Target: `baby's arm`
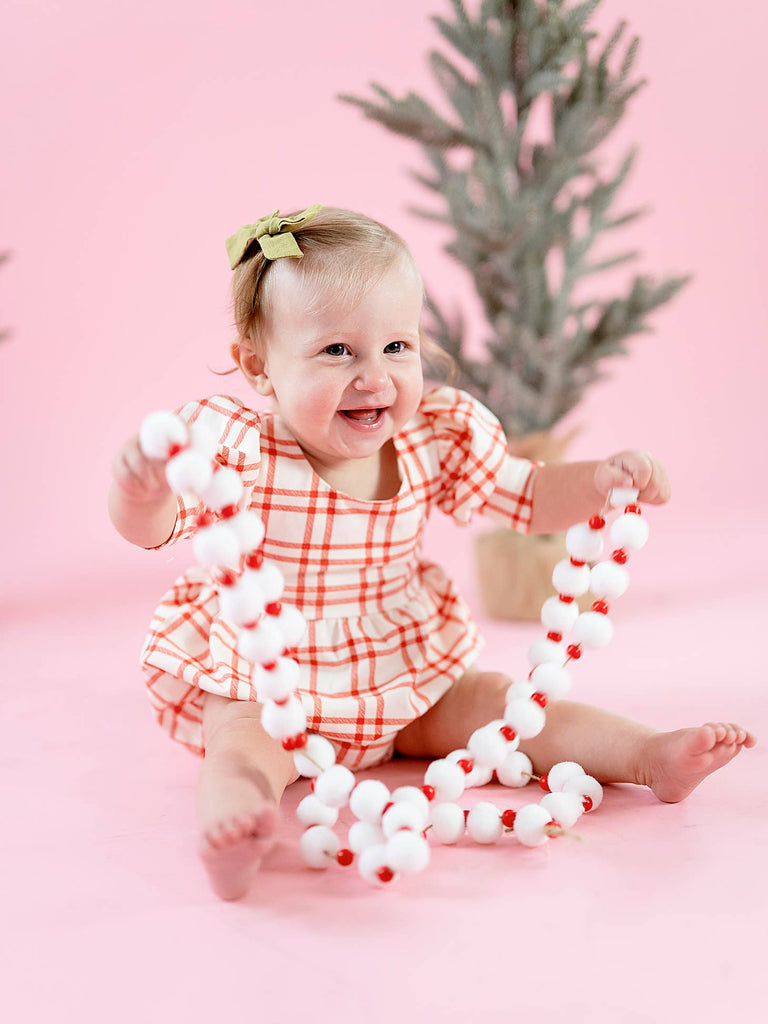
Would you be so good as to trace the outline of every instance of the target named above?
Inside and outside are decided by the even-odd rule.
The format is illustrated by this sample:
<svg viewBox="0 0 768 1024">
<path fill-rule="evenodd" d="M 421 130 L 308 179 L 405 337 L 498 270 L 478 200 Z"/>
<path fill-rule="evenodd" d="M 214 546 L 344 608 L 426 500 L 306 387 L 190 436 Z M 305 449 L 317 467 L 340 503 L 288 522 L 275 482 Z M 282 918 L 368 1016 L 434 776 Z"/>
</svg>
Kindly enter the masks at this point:
<svg viewBox="0 0 768 1024">
<path fill-rule="evenodd" d="M 130 439 L 120 450 L 113 463 L 113 481 L 109 495 L 109 513 L 114 526 L 125 539 L 141 547 L 152 548 L 162 544 L 171 536 L 177 516 L 177 499 L 167 483 L 164 462 L 148 458 L 142 453 L 137 436 Z"/>
<path fill-rule="evenodd" d="M 565 529 L 600 510 L 610 490 L 615 487 L 637 488 L 640 502 L 661 504 L 669 500 L 671 489 L 666 473 L 659 463 L 647 452 L 625 451 L 598 462 L 580 462 L 565 464 L 547 464 L 536 471 L 533 485 L 531 531 L 537 533 L 550 533 Z"/>
</svg>

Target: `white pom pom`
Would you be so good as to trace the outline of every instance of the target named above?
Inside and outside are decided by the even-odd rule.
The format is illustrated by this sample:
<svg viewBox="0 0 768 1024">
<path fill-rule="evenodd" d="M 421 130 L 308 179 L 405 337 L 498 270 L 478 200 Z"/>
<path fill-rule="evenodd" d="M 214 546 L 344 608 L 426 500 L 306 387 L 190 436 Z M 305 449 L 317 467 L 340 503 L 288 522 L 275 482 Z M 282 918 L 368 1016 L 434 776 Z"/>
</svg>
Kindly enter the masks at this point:
<svg viewBox="0 0 768 1024">
<path fill-rule="evenodd" d="M 356 854 L 360 854 L 371 846 L 382 846 L 385 841 L 384 834 L 379 826 L 369 821 L 360 820 L 349 826 L 348 839 L 349 848 Z"/>
<path fill-rule="evenodd" d="M 294 766 L 301 776 L 311 778 L 316 777 L 335 763 L 336 755 L 333 745 L 326 739 L 314 733 L 310 733 L 306 745 L 302 748 L 297 749 L 293 752 Z"/>
<path fill-rule="evenodd" d="M 541 804 L 550 814 L 553 819 L 564 828 L 571 828 L 583 813 L 582 799 L 576 794 L 568 792 L 559 792 L 555 793 L 549 793 L 541 799 Z"/>
<path fill-rule="evenodd" d="M 469 773 L 465 773 L 465 789 L 483 786 L 489 782 L 493 776 L 493 769 L 474 763 L 472 769 Z M 461 760 L 473 761 L 469 750 L 464 748 L 460 748 L 446 755 L 446 760 L 453 764 L 457 764 Z"/>
<path fill-rule="evenodd" d="M 601 530 L 594 530 L 586 523 L 579 523 L 570 528 L 566 534 L 566 547 L 569 554 L 578 561 L 591 562 L 596 561 L 602 553 L 604 544 Z"/>
<path fill-rule="evenodd" d="M 640 515 L 633 513 L 625 513 L 617 518 L 610 527 L 611 539 L 618 547 L 631 550 L 640 550 L 648 540 L 649 528 L 646 522 Z"/>
<path fill-rule="evenodd" d="M 597 612 L 588 611 L 580 614 L 574 627 L 573 636 L 575 642 L 590 648 L 602 648 L 609 644 L 613 636 L 613 624 L 607 615 Z"/>
<path fill-rule="evenodd" d="M 273 563 L 264 563 L 260 569 L 246 569 L 244 576 L 250 577 L 260 587 L 265 604 L 275 603 L 281 599 L 284 589 L 284 578 L 282 573 Z"/>
<path fill-rule="evenodd" d="M 264 604 L 260 589 L 244 574 L 232 585 L 222 585 L 219 589 L 219 614 L 225 621 L 241 626 L 255 622 L 263 612 Z"/>
<path fill-rule="evenodd" d="M 545 637 L 539 639 L 532 644 L 528 652 L 528 657 L 530 664 L 535 665 L 551 662 L 558 664 L 562 664 L 566 661 L 567 654 L 565 645 L 561 642 L 557 642 Z"/>
<path fill-rule="evenodd" d="M 556 595 L 547 599 L 542 605 L 541 622 L 548 631 L 553 631 L 563 634 L 571 630 L 579 612 L 578 604 L 574 601 L 569 603 L 561 601 Z"/>
<path fill-rule="evenodd" d="M 355 779 L 353 773 L 343 765 L 335 764 L 318 775 L 316 779 L 314 792 L 318 799 L 332 807 L 341 807 L 346 804 L 355 784 Z"/>
<path fill-rule="evenodd" d="M 393 871 L 405 874 L 416 873 L 422 871 L 428 866 L 430 859 L 430 848 L 428 842 L 420 835 L 414 832 L 404 830 L 395 834 L 388 840 L 385 850 L 387 863 Z"/>
<path fill-rule="evenodd" d="M 261 664 L 273 661 L 282 654 L 286 646 L 284 635 L 272 616 L 264 616 L 255 627 L 241 630 L 238 635 L 238 651 L 242 657 L 251 662 Z"/>
<path fill-rule="evenodd" d="M 593 595 L 599 599 L 611 600 L 619 597 L 624 594 L 629 585 L 629 574 L 626 568 L 612 561 L 606 561 L 597 564 L 591 569 L 590 578 L 590 589 Z"/>
<path fill-rule="evenodd" d="M 409 803 L 417 807 L 425 823 L 429 820 L 429 801 L 421 789 L 414 786 L 404 786 L 396 788 L 392 794 L 392 800 L 396 803 Z"/>
<path fill-rule="evenodd" d="M 310 868 L 319 869 L 326 869 L 335 858 L 340 848 L 340 841 L 332 829 L 323 825 L 315 825 L 305 830 L 300 839 L 300 852 L 305 862 Z"/>
<path fill-rule="evenodd" d="M 206 489 L 213 476 L 213 463 L 205 456 L 191 449 L 186 449 L 171 458 L 166 464 L 165 473 L 168 484 L 175 493 L 188 493 L 198 496 Z"/>
<path fill-rule="evenodd" d="M 305 731 L 307 723 L 306 716 L 301 702 L 293 695 L 283 704 L 277 704 L 269 701 L 262 706 L 261 719 L 262 728 L 274 739 L 280 740 L 293 737 Z"/>
<path fill-rule="evenodd" d="M 385 836 L 389 838 L 402 828 L 420 832 L 427 826 L 429 810 L 424 811 L 414 804 L 408 802 L 394 803 L 383 815 L 380 823 Z"/>
<path fill-rule="evenodd" d="M 537 687 L 533 685 L 531 681 L 526 679 L 514 681 L 507 689 L 505 699 L 507 704 L 513 700 L 527 700 L 537 691 Z M 542 663 L 545 664 L 555 664 L 553 663 Z"/>
<path fill-rule="evenodd" d="M 555 564 L 552 576 L 552 581 L 559 594 L 576 597 L 584 594 L 589 590 L 590 571 L 588 565 L 578 566 L 573 565 L 569 558 Z"/>
<path fill-rule="evenodd" d="M 322 802 L 313 794 L 309 794 L 300 801 L 296 811 L 299 822 L 308 827 L 314 825 L 323 825 L 327 827 L 333 827 L 338 820 L 339 812 L 336 808 L 330 807 Z"/>
<path fill-rule="evenodd" d="M 545 830 L 552 820 L 552 816 L 545 808 L 538 804 L 526 804 L 516 812 L 513 829 L 515 836 L 521 844 L 530 847 L 536 847 L 545 844 L 549 838 Z"/>
<path fill-rule="evenodd" d="M 474 841 L 481 844 L 492 844 L 497 842 L 501 837 L 504 831 L 500 813 L 493 803 L 483 801 L 478 803 L 470 810 L 466 824 L 467 832 Z"/>
<path fill-rule="evenodd" d="M 505 760 L 508 750 L 508 743 L 499 731 L 498 727 L 487 725 L 476 730 L 471 734 L 467 746 L 473 761 L 483 767 L 494 769 Z"/>
<path fill-rule="evenodd" d="M 378 875 L 386 869 L 392 870 L 387 862 L 387 852 L 385 846 L 372 846 L 365 849 L 358 859 L 358 870 L 360 874 L 366 881 L 375 886 L 382 887 L 393 884 L 399 878 L 395 871 L 391 878 L 388 872 L 385 876 L 386 881 Z"/>
<path fill-rule="evenodd" d="M 218 452 L 218 436 L 207 428 L 201 425 L 199 420 L 189 424 L 189 446 L 213 462 Z"/>
<path fill-rule="evenodd" d="M 505 708 L 505 721 L 512 728 L 519 738 L 523 740 L 537 736 L 543 730 L 546 720 L 545 710 L 533 700 L 520 700 L 516 699 L 508 702 Z"/>
<path fill-rule="evenodd" d="M 509 788 L 522 788 L 530 782 L 533 772 L 532 763 L 524 752 L 517 750 L 509 752 L 503 764 L 496 769 L 496 774 L 499 782 Z"/>
<path fill-rule="evenodd" d="M 214 473 L 212 479 L 209 484 L 200 495 L 207 507 L 214 511 L 220 511 L 225 508 L 237 505 L 242 498 L 243 488 L 241 477 L 237 471 L 228 467 L 219 467 Z"/>
<path fill-rule="evenodd" d="M 582 800 L 588 797 L 592 802 L 591 810 L 597 809 L 602 801 L 603 797 L 603 790 L 601 784 L 595 779 L 588 775 L 584 774 L 575 776 L 567 780 L 563 787 L 563 792 L 578 795 Z"/>
<path fill-rule="evenodd" d="M 545 695 L 548 701 L 555 701 L 563 698 L 569 691 L 571 687 L 571 677 L 567 668 L 551 663 L 544 663 L 535 667 L 531 674 L 531 681 L 537 691 Z"/>
<path fill-rule="evenodd" d="M 425 773 L 424 779 L 426 784 L 432 786 L 435 790 L 435 799 L 442 801 L 452 801 L 461 796 L 466 786 L 464 771 L 457 765 L 450 762 L 446 759 L 438 759 L 430 764 Z"/>
<path fill-rule="evenodd" d="M 571 778 L 585 775 L 584 771 L 582 767 L 576 763 L 571 761 L 565 761 L 555 764 L 547 773 L 547 782 L 551 792 L 557 792 L 562 791 L 565 784 Z"/>
<path fill-rule="evenodd" d="M 199 529 L 193 538 L 193 549 L 196 559 L 201 565 L 209 567 L 219 566 L 230 567 L 238 567 L 240 560 L 240 550 L 237 537 L 226 521 L 220 521 Z"/>
<path fill-rule="evenodd" d="M 302 639 L 306 631 L 306 622 L 303 616 L 295 606 L 283 604 L 280 612 L 276 619 L 278 626 L 282 630 L 285 640 L 286 647 L 295 647 Z"/>
<path fill-rule="evenodd" d="M 275 667 L 266 668 L 258 665 L 253 666 L 251 682 L 259 701 L 283 701 L 290 697 L 298 687 L 300 679 L 300 668 L 295 660 L 287 657 L 279 657 L 273 662 L 267 663 Z"/>
<path fill-rule="evenodd" d="M 608 497 L 609 504 L 614 508 L 620 507 L 636 503 L 639 495 L 639 490 L 631 488 L 613 488 Z"/>
<path fill-rule="evenodd" d="M 367 779 L 358 783 L 352 791 L 349 802 L 350 808 L 353 814 L 362 821 L 378 824 L 385 806 L 392 800 L 388 787 L 379 780 Z"/>
<path fill-rule="evenodd" d="M 258 549 L 264 538 L 265 530 L 263 522 L 257 513 L 250 508 L 239 512 L 229 520 L 231 527 L 237 536 L 242 554 L 248 554 Z"/>
<path fill-rule="evenodd" d="M 159 411 L 150 414 L 143 420 L 139 433 L 139 442 L 142 452 L 149 458 L 159 460 L 165 460 L 168 456 L 169 449 L 174 446 L 183 446 L 187 444 L 189 437 L 187 425 L 181 417 L 169 411 Z"/>
<path fill-rule="evenodd" d="M 430 832 L 438 842 L 444 845 L 453 845 L 461 839 L 465 831 L 465 817 L 462 808 L 457 804 L 450 802 L 444 802 L 431 805 L 430 812 L 431 827 Z"/>
</svg>

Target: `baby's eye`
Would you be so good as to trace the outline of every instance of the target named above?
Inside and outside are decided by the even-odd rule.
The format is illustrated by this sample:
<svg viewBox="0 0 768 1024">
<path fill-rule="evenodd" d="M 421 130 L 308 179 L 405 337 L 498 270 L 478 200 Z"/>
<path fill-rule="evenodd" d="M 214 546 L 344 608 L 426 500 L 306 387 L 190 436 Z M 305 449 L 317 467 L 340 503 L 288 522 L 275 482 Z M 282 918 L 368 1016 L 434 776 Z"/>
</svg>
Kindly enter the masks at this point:
<svg viewBox="0 0 768 1024">
<path fill-rule="evenodd" d="M 390 343 L 385 347 L 384 352 L 388 354 L 399 354 L 405 351 L 407 347 L 406 343 L 402 341 L 397 341 Z"/>
<path fill-rule="evenodd" d="M 348 351 L 347 346 L 342 343 L 333 343 L 325 347 L 324 353 L 333 356 L 344 356 Z"/>
</svg>

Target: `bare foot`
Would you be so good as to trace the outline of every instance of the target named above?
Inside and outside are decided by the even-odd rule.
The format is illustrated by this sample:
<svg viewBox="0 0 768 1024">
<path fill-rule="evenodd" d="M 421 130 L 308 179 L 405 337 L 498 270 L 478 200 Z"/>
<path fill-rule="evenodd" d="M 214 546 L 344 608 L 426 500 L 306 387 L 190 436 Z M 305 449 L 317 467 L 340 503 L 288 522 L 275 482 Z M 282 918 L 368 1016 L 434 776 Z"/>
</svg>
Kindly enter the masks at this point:
<svg viewBox="0 0 768 1024">
<path fill-rule="evenodd" d="M 740 726 L 730 723 L 709 723 L 701 726 L 651 735 L 646 742 L 643 765 L 640 772 L 640 782 L 648 786 L 661 801 L 673 803 L 685 799 L 708 775 L 727 764 L 744 747 L 750 748 L 755 745 L 755 738 Z"/>
<path fill-rule="evenodd" d="M 263 857 L 275 842 L 278 819 L 278 808 L 267 782 L 259 772 L 244 770 L 219 759 L 214 764 L 205 759 L 198 789 L 198 811 L 202 832 L 200 854 L 215 893 L 224 900 L 237 900 L 246 894 Z"/>
</svg>

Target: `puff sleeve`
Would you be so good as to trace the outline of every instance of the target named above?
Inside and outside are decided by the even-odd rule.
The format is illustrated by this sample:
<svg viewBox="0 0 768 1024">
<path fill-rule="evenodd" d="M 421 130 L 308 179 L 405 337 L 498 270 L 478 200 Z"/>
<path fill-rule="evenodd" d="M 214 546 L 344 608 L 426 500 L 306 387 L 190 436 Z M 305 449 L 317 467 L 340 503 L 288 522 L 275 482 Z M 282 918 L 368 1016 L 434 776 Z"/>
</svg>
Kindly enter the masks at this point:
<svg viewBox="0 0 768 1024">
<path fill-rule="evenodd" d="M 257 480 L 260 464 L 260 418 L 258 412 L 246 408 L 240 400 L 229 396 L 217 395 L 198 401 L 192 401 L 176 411 L 189 424 L 198 423 L 218 439 L 217 461 L 221 465 L 233 468 L 241 474 L 244 490 L 249 496 Z M 202 510 L 202 504 L 190 495 L 179 495 L 176 520 L 171 535 L 158 549 L 190 536 L 195 532 L 197 517 Z"/>
<path fill-rule="evenodd" d="M 438 507 L 460 524 L 467 524 L 475 514 L 482 514 L 521 533 L 528 532 L 531 520 L 533 481 L 538 463 L 511 456 L 499 421 L 487 408 L 463 391 L 449 387 L 440 387 L 424 396 L 420 411 L 427 419 L 436 444 L 439 463 L 439 488 L 435 499 Z"/>
</svg>

